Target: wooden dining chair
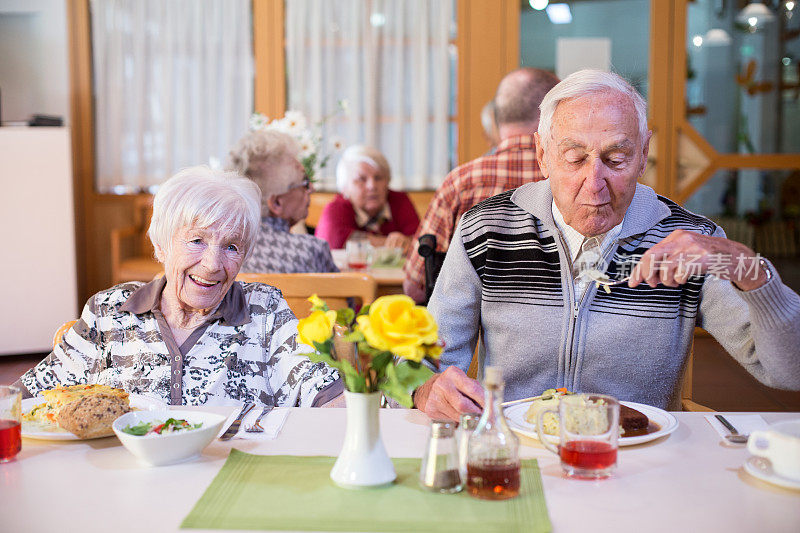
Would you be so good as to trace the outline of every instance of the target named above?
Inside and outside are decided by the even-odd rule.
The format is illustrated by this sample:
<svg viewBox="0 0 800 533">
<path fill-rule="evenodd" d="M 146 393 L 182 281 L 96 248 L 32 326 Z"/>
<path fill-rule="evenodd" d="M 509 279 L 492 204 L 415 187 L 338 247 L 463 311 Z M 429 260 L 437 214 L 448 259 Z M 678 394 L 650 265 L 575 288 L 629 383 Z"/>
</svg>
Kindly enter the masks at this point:
<svg viewBox="0 0 800 533">
<path fill-rule="evenodd" d="M 65 334 L 78 320 L 72 320 L 66 322 L 59 327 L 56 331 L 53 338 L 52 345 L 54 349 L 60 342 Z"/>
<path fill-rule="evenodd" d="M 688 356 L 681 386 L 680 395 L 680 405 L 683 411 L 702 412 L 712 412 L 715 410 L 698 403 L 693 400 L 693 374 L 694 352 L 693 347 L 694 341 L 692 341 L 692 345 Z M 695 335 L 708 335 L 705 331 L 700 328 L 695 328 Z"/>
<path fill-rule="evenodd" d="M 370 304 L 376 298 L 377 284 L 374 278 L 368 274 L 355 272 L 340 273 L 240 273 L 236 279 L 243 282 L 258 282 L 268 284 L 280 289 L 289 306 L 298 318 L 306 317 L 310 313 L 311 305 L 307 300 L 312 294 L 316 294 L 327 303 L 330 308 L 335 310 L 346 307 L 348 298 L 355 298 L 360 305 Z"/>
</svg>

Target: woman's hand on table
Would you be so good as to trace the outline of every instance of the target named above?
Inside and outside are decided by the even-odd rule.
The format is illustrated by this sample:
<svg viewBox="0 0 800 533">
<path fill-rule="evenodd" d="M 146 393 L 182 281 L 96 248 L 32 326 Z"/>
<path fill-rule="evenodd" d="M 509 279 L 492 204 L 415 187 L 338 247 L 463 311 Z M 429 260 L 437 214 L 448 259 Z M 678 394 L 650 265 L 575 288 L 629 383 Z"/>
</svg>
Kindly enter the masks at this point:
<svg viewBox="0 0 800 533">
<path fill-rule="evenodd" d="M 416 390 L 414 397 L 414 405 L 433 419 L 445 419 L 458 420 L 463 413 L 482 412 L 484 400 L 484 390 L 477 381 L 470 378 L 458 367 L 450 366 L 441 373 L 433 376 Z"/>
</svg>

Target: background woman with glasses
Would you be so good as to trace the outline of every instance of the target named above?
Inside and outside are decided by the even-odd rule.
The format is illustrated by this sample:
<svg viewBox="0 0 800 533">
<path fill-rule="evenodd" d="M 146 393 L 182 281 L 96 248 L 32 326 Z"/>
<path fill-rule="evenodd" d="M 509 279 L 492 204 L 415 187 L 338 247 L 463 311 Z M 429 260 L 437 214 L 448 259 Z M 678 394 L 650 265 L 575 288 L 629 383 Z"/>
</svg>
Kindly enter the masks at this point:
<svg viewBox="0 0 800 533">
<path fill-rule="evenodd" d="M 249 133 L 239 141 L 230 153 L 230 165 L 232 169 L 254 181 L 261 188 L 261 229 L 252 252 L 242 266 L 242 272 L 266 272 L 289 273 L 318 272 L 337 272 L 328 243 L 311 235 L 290 233 L 290 227 L 306 218 L 313 188 L 299 160 L 300 146 L 290 135 L 272 130 L 257 130 Z"/>
</svg>

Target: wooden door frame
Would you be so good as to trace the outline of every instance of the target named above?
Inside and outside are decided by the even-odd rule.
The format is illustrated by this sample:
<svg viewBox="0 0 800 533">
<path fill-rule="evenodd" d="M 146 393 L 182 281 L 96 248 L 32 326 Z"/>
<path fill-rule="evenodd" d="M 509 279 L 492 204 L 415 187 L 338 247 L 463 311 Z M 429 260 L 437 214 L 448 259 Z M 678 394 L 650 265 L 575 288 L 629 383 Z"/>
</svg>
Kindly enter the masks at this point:
<svg viewBox="0 0 800 533">
<path fill-rule="evenodd" d="M 649 116 L 651 127 L 656 134 L 657 150 L 655 191 L 683 204 L 700 187 L 718 171 L 725 169 L 800 169 L 800 154 L 763 153 L 759 154 L 718 153 L 686 119 L 686 86 L 687 64 L 686 32 L 689 0 L 651 0 L 650 43 L 649 104 Z M 706 164 L 694 176 L 683 178 L 680 171 L 681 144 L 689 142 L 706 158 Z"/>
</svg>

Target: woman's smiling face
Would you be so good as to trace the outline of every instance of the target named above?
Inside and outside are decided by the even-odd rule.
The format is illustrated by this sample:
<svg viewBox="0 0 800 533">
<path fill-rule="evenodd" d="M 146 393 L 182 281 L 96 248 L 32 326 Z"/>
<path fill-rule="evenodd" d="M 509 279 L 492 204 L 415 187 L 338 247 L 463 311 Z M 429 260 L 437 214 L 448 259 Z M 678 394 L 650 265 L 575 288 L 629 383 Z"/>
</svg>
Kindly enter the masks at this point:
<svg viewBox="0 0 800 533">
<path fill-rule="evenodd" d="M 241 237 L 229 229 L 216 225 L 205 228 L 186 226 L 177 231 L 172 237 L 170 252 L 159 251 L 160 258 L 164 263 L 166 282 L 163 297 L 172 303 L 177 302 L 184 311 L 197 312 L 206 314 L 216 308 L 222 300 L 234 281 L 241 267 L 245 255 L 244 244 Z"/>
</svg>

